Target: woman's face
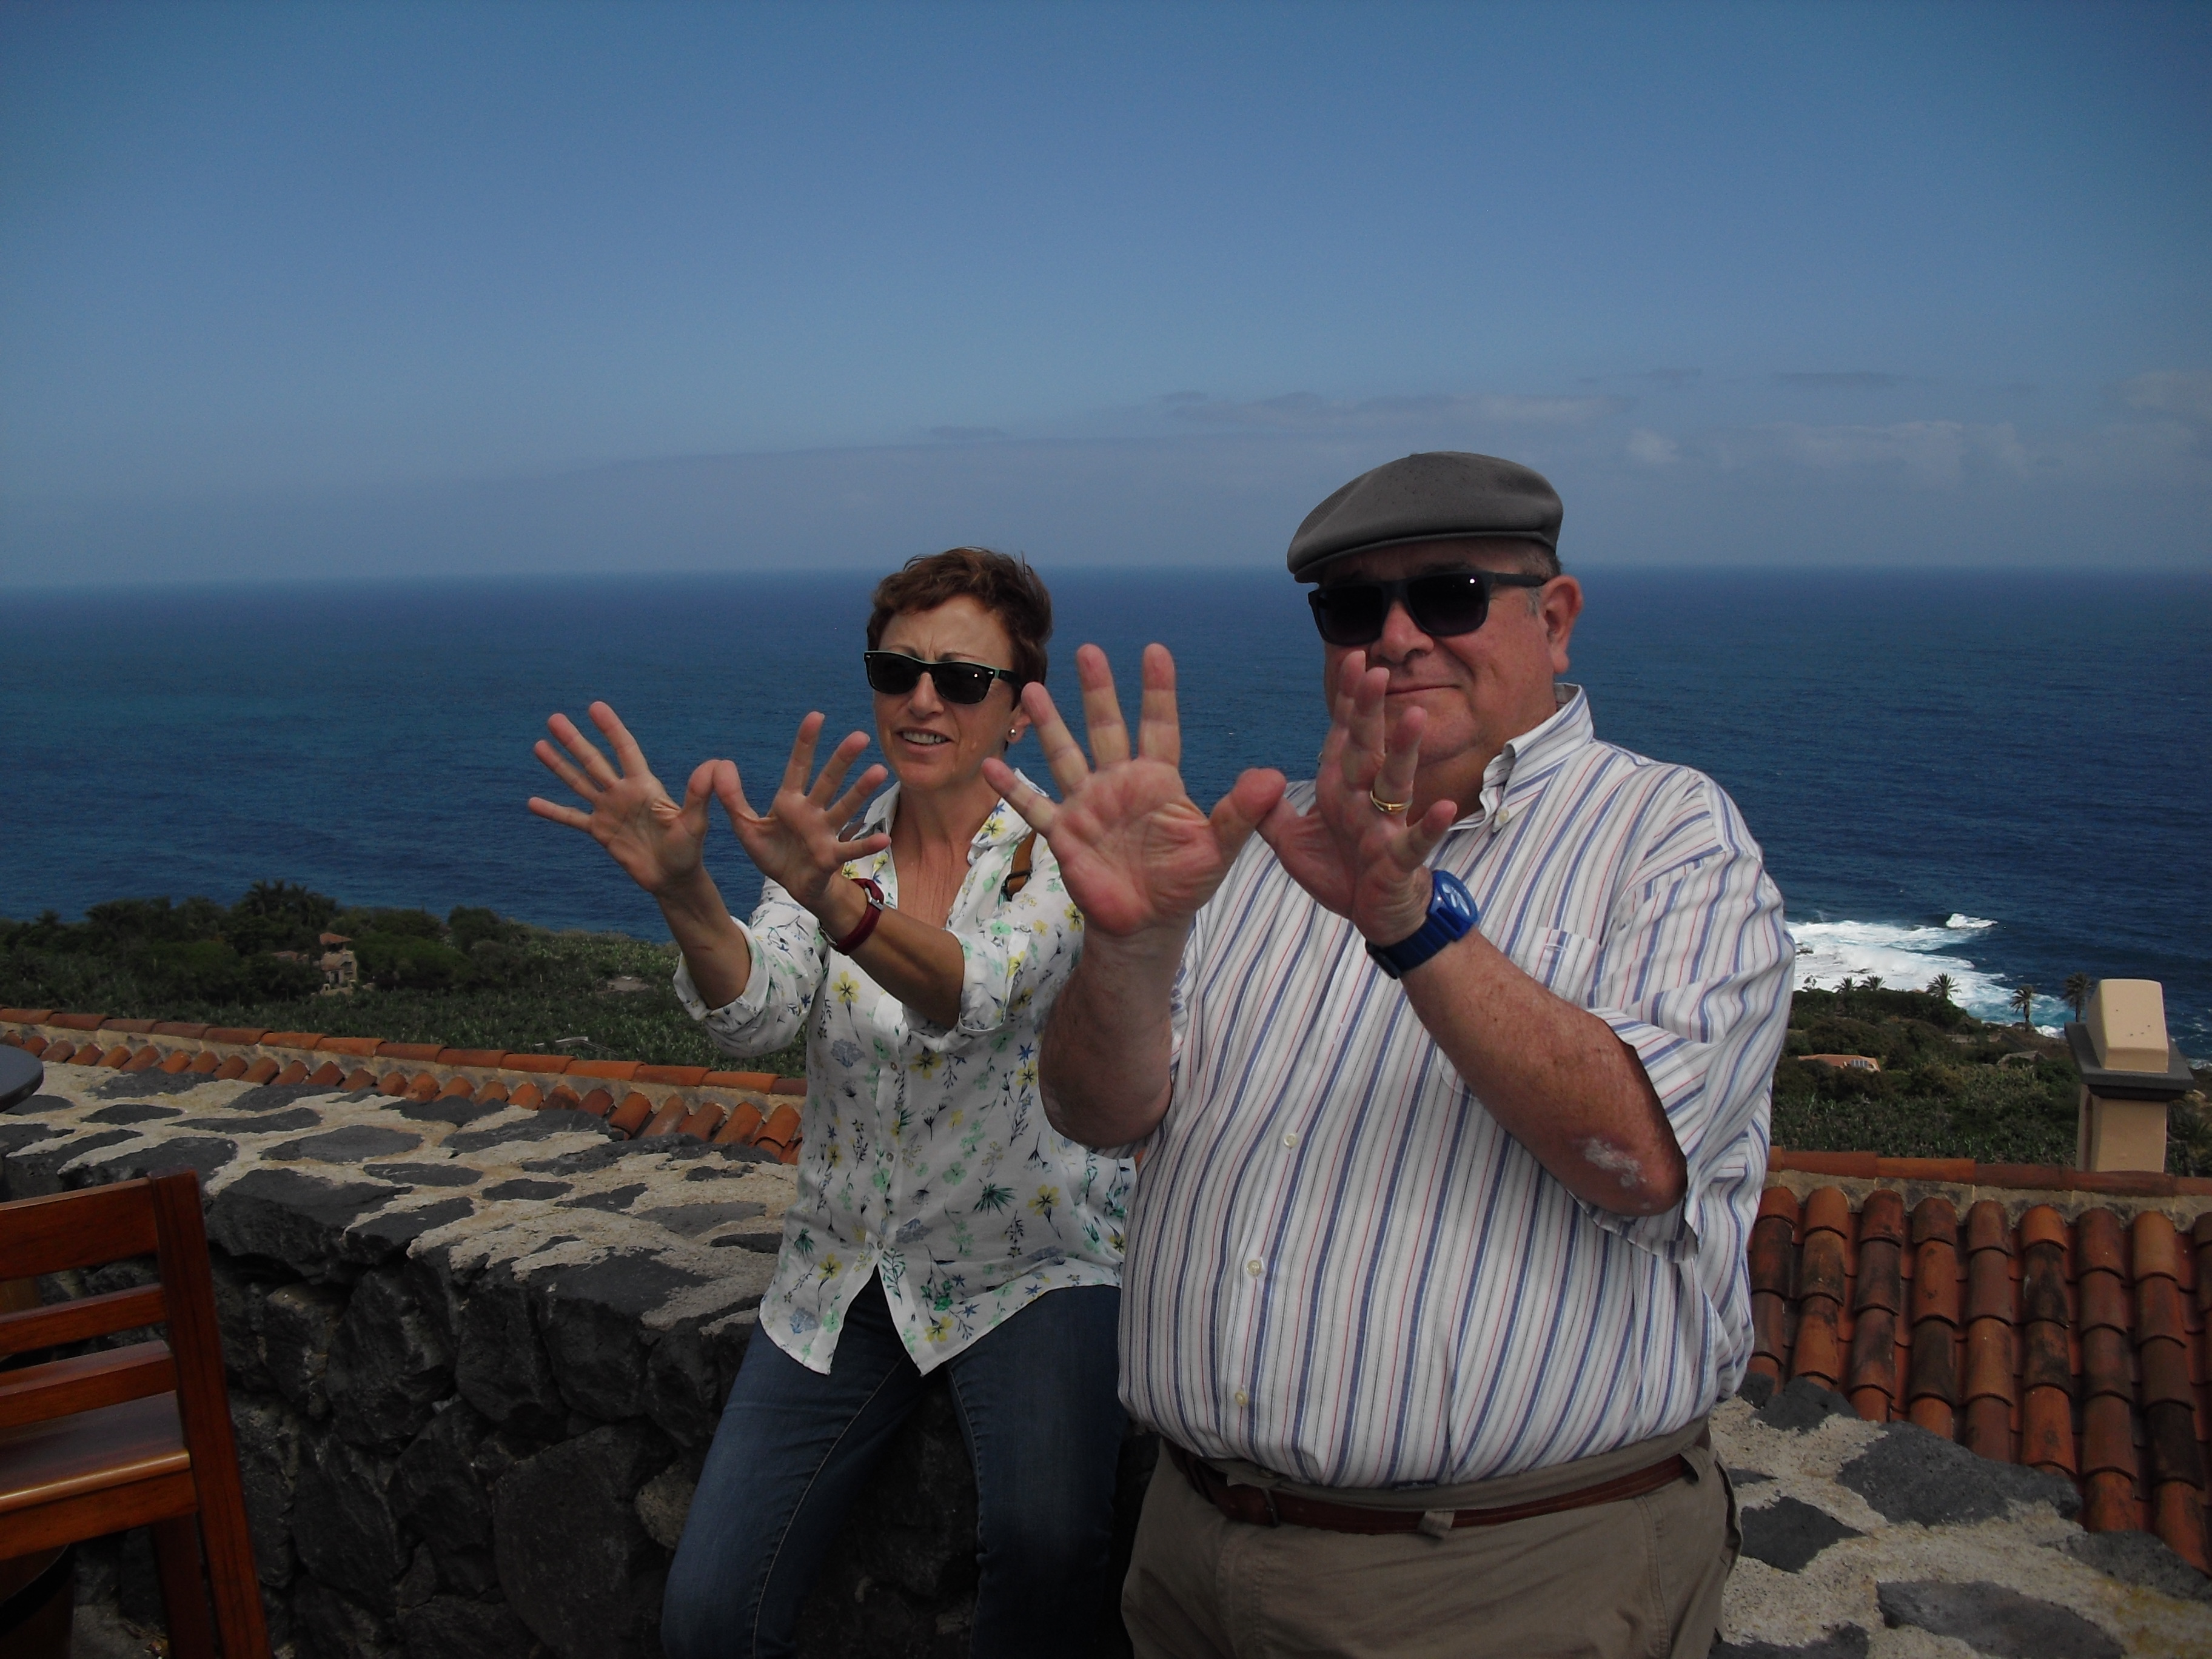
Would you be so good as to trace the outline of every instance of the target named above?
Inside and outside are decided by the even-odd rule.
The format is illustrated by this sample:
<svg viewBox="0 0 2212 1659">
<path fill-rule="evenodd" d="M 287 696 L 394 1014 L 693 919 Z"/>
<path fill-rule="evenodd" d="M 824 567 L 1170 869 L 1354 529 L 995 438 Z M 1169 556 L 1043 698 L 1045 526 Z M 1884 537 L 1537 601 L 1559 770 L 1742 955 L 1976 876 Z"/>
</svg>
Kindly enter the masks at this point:
<svg viewBox="0 0 2212 1659">
<path fill-rule="evenodd" d="M 955 704 L 940 696 L 931 677 L 924 673 L 905 694 L 873 693 L 878 742 L 888 763 L 905 791 L 930 791 L 968 785 L 979 777 L 982 760 L 998 755 L 1029 726 L 1028 717 L 1018 708 L 1010 684 L 996 679 L 981 703 Z M 998 617 L 973 598 L 963 594 L 930 610 L 898 613 L 885 626 L 878 648 L 927 661 L 957 660 L 1008 669 L 1014 665 L 1012 640 Z"/>
</svg>

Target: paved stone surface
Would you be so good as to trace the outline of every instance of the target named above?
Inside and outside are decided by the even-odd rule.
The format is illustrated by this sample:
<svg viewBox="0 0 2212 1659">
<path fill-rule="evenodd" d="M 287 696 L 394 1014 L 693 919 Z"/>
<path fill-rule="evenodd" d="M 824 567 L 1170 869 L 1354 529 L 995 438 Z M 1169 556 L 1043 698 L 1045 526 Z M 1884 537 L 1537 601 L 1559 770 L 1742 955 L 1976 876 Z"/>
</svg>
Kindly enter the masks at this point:
<svg viewBox="0 0 2212 1659">
<path fill-rule="evenodd" d="M 1770 1427 L 1787 1431 L 1802 1431 L 1813 1428 L 1830 1416 L 1857 1417 L 1849 1400 L 1807 1378 L 1801 1378 L 1774 1392 L 1758 1410 L 1758 1419 Z"/>
<path fill-rule="evenodd" d="M 1886 1621 L 1892 1626 L 1911 1626 L 1962 1641 L 1991 1659 L 2124 1659 L 2124 1649 L 2110 1634 L 2065 1607 L 1991 1583 L 1923 1581 L 1879 1584 L 1876 1595 Z"/>
<path fill-rule="evenodd" d="M 1761 1507 L 1742 1510 L 1743 1554 L 1784 1571 L 1798 1572 L 1823 1550 L 1843 1539 L 1860 1537 L 1864 1534 L 1834 1519 L 1824 1511 L 1785 1495 Z"/>
<path fill-rule="evenodd" d="M 2153 1534 L 2133 1530 L 2097 1534 L 2083 1533 L 2062 1540 L 2057 1547 L 2073 1557 L 2120 1581 L 2154 1589 L 2179 1599 L 2212 1602 L 2212 1582 Z"/>
<path fill-rule="evenodd" d="M 1777 1428 L 1747 1397 L 1725 1401 L 1712 1419 L 1716 1451 L 1734 1478 L 1747 1543 L 1766 1528 L 1790 1535 L 1785 1503 L 1805 1506 L 1857 1534 L 1834 1538 L 1789 1571 L 1746 1550 L 1726 1589 L 1718 1659 L 1957 1659 L 2014 1652 L 1886 1616 L 1881 1585 L 1988 1586 L 2067 1615 L 2048 1625 L 2111 1646 L 2078 1650 L 2147 1659 L 2212 1659 L 2212 1618 L 2204 1603 L 2106 1571 L 2074 1552 L 2110 1552 L 2069 1517 L 2077 1501 L 2070 1485 L 1981 1458 L 1908 1425 L 1875 1425 L 1850 1414 L 1784 1409 L 1784 1420 L 1811 1419 L 1806 1428 Z M 1928 1492 L 1948 1471 L 1972 1491 L 1954 1502 Z M 1856 1466 L 1853 1479 L 1903 1516 L 1910 1509 L 1936 1519 L 1893 1518 L 1843 1476 Z M 1974 1518 L 1941 1519 L 1958 1510 Z M 1769 1407 L 1790 1391 L 1774 1390 Z"/>
</svg>

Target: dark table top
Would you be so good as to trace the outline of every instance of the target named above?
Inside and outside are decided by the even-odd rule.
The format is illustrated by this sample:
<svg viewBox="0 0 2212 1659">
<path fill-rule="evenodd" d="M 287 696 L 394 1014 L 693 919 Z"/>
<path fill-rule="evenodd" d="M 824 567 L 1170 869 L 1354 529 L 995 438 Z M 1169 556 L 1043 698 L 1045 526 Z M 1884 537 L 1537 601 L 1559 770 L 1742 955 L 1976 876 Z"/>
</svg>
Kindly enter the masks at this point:
<svg viewBox="0 0 2212 1659">
<path fill-rule="evenodd" d="M 40 1061 L 21 1048 L 0 1044 L 0 1110 L 5 1110 L 35 1094 L 44 1084 L 44 1068 Z"/>
</svg>

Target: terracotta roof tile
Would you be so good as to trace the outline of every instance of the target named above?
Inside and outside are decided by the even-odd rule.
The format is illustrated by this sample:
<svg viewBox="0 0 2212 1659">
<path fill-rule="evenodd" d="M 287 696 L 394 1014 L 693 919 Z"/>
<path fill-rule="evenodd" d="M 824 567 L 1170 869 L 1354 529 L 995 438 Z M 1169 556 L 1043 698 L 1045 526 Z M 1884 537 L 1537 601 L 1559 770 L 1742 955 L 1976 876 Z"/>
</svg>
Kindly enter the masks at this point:
<svg viewBox="0 0 2212 1659">
<path fill-rule="evenodd" d="M 319 1086 L 334 1087 L 343 1083 L 345 1073 L 336 1061 L 325 1060 L 308 1074 L 306 1080 Z"/>
<path fill-rule="evenodd" d="M 2133 1272 L 2137 1280 L 2159 1276 L 2178 1280 L 2180 1276 L 2180 1245 L 2178 1235 L 2170 1218 L 2156 1211 L 2146 1210 L 2138 1215 L 2130 1227 Z"/>
<path fill-rule="evenodd" d="M 46 1039 L 35 1032 L 21 1036 L 10 1035 L 3 1040 L 12 1046 L 15 1046 L 36 1058 L 42 1056 L 49 1044 Z"/>
<path fill-rule="evenodd" d="M 191 1066 L 197 1057 L 193 1050 L 179 1048 L 171 1052 L 161 1063 L 158 1069 L 167 1074 L 176 1075 L 186 1072 Z"/>
<path fill-rule="evenodd" d="M 209 1028 L 202 1024 L 185 1022 L 160 1022 L 152 1026 L 154 1034 L 196 1040 L 204 1038 Z"/>
<path fill-rule="evenodd" d="M 2100 1202 L 2084 1206 L 2070 1222 L 2057 1204 L 2030 1204 L 2014 1218 L 2001 1198 L 1982 1198 L 1961 1218 L 1941 1195 L 1927 1198 L 1912 1211 L 1909 1252 L 1893 1241 L 1905 1230 L 1901 1194 L 1882 1187 L 1863 1194 L 1855 1218 L 1841 1189 L 1814 1186 L 1800 1200 L 1765 1195 L 1750 1246 L 1755 1370 L 1778 1379 L 1803 1376 L 1842 1386 L 1864 1418 L 1905 1418 L 1990 1457 L 2014 1460 L 2075 1479 L 2084 1494 L 2084 1522 L 2093 1529 L 2150 1528 L 2185 1559 L 2202 1559 L 2206 1547 L 2203 1498 L 2212 1455 L 2204 1433 L 2212 1351 L 2204 1316 L 2212 1275 L 2212 1206 L 2198 1215 L 2143 1202 L 2126 1219 Z M 2087 1193 L 2109 1189 L 2069 1171 L 2046 1189 Z M 2155 1200 L 2155 1182 L 2139 1182 L 2127 1197 Z"/>
<path fill-rule="evenodd" d="M 581 1109 L 593 1115 L 606 1118 L 614 1108 L 615 1101 L 612 1093 L 604 1087 L 595 1087 L 582 1097 L 580 1105 Z"/>
<path fill-rule="evenodd" d="M 483 1103 L 507 1103 L 511 1096 L 508 1085 L 501 1079 L 495 1079 L 485 1081 L 475 1090 L 474 1099 Z"/>
<path fill-rule="evenodd" d="M 1848 1237 L 1852 1229 L 1852 1215 L 1848 1197 L 1838 1188 L 1822 1188 L 1811 1194 L 1802 1206 L 1800 1230 L 1806 1236 L 1826 1231 L 1840 1238 Z"/>
<path fill-rule="evenodd" d="M 685 1117 L 679 1127 L 679 1132 L 697 1139 L 711 1141 L 727 1115 L 726 1109 L 719 1103 L 710 1101 L 702 1103 Z"/>
<path fill-rule="evenodd" d="M 503 1055 L 500 1062 L 501 1069 L 539 1074 L 558 1074 L 567 1072 L 571 1063 L 569 1056 L 561 1055 L 510 1052 Z"/>
<path fill-rule="evenodd" d="M 626 1094 L 606 1116 L 610 1127 L 629 1137 L 639 1137 L 654 1115 L 653 1102 L 641 1092 L 632 1091 Z M 594 1090 L 594 1097 L 605 1091 Z"/>
<path fill-rule="evenodd" d="M 807 1091 L 807 1080 L 803 1078 L 776 1077 L 767 1092 L 779 1096 L 805 1096 Z"/>
<path fill-rule="evenodd" d="M 514 1088 L 507 1096 L 507 1104 L 519 1109 L 533 1110 L 540 1109 L 545 1103 L 544 1094 L 539 1085 L 532 1082 L 525 1082 Z"/>
<path fill-rule="evenodd" d="M 2046 1386 L 2028 1387 L 2022 1399 L 2021 1462 L 2071 1478 L 2077 1473 L 2075 1454 L 2071 1398 L 2065 1389 Z"/>
<path fill-rule="evenodd" d="M 95 1031 L 99 1030 L 107 1017 L 101 1013 L 82 1013 L 69 1012 L 53 1012 L 43 1024 L 65 1030 Z"/>
<path fill-rule="evenodd" d="M 671 1098 L 659 1106 L 647 1121 L 640 1133 L 640 1138 L 656 1138 L 674 1133 L 686 1117 L 690 1116 L 690 1108 L 686 1103 L 678 1098 Z"/>
<path fill-rule="evenodd" d="M 55 1011 L 49 1009 L 0 1008 L 0 1021 L 26 1024 L 44 1024 L 49 1023 Z"/>
<path fill-rule="evenodd" d="M 1902 1198 L 1893 1188 L 1875 1188 L 1862 1203 L 1858 1218 L 1858 1234 L 1862 1249 L 1870 1241 L 1887 1241 L 1901 1244 L 1908 1237 Z"/>
<path fill-rule="evenodd" d="M 1763 1191 L 1757 1212 L 1758 1219 L 1777 1217 L 1783 1218 L 1794 1229 L 1799 1218 L 1801 1206 L 1796 1194 L 1785 1187 L 1770 1186 Z"/>
<path fill-rule="evenodd" d="M 397 1097 L 405 1094 L 410 1080 L 404 1071 L 395 1068 L 385 1073 L 377 1085 L 379 1091 L 385 1095 Z"/>
<path fill-rule="evenodd" d="M 2134 1328 L 2138 1342 L 2163 1339 L 2185 1343 L 2189 1338 L 2183 1301 L 2173 1279 L 2155 1277 L 2140 1280 L 2136 1288 L 2136 1306 Z"/>
<path fill-rule="evenodd" d="M 444 1080 L 439 1091 L 439 1098 L 455 1097 L 464 1099 L 472 1098 L 476 1093 L 476 1086 L 473 1080 L 459 1077 L 452 1077 Z"/>
<path fill-rule="evenodd" d="M 368 1091 L 376 1090 L 377 1079 L 374 1074 L 365 1066 L 356 1068 L 345 1078 L 343 1086 L 348 1091 Z"/>
<path fill-rule="evenodd" d="M 156 1022 L 149 1018 L 117 1018 L 103 1021 L 101 1030 L 134 1035 L 151 1034 Z"/>
<path fill-rule="evenodd" d="M 798 1145 L 800 1115 L 797 1109 L 787 1104 L 778 1104 L 770 1114 L 755 1144 L 776 1148 L 787 1152 Z"/>
<path fill-rule="evenodd" d="M 633 1060 L 575 1060 L 568 1067 L 568 1075 L 627 1083 L 633 1079 L 640 1062 Z"/>
<path fill-rule="evenodd" d="M 434 1075 L 428 1072 L 418 1073 L 407 1085 L 402 1097 L 418 1103 L 426 1103 L 438 1097 L 440 1085 Z"/>
<path fill-rule="evenodd" d="M 263 1056 L 254 1060 L 244 1067 L 240 1075 L 248 1081 L 258 1085 L 267 1083 L 276 1076 L 280 1069 L 278 1062 L 272 1058 Z"/>
<path fill-rule="evenodd" d="M 197 1075 L 207 1075 L 216 1073 L 225 1062 L 223 1057 L 210 1050 L 202 1050 L 194 1056 L 188 1068 L 191 1073 Z"/>
<path fill-rule="evenodd" d="M 127 1045 L 119 1044 L 106 1049 L 101 1053 L 97 1062 L 100 1066 L 120 1069 L 128 1063 L 131 1056 L 131 1052 Z"/>
<path fill-rule="evenodd" d="M 499 1068 L 505 1059 L 505 1051 L 447 1048 L 441 1050 L 435 1057 L 437 1063 L 444 1066 L 477 1068 Z"/>
<path fill-rule="evenodd" d="M 736 1073 L 709 1071 L 702 1078 L 702 1085 L 709 1087 L 741 1090 L 765 1093 L 771 1089 L 776 1079 L 773 1073 L 745 1072 Z"/>
<path fill-rule="evenodd" d="M 1936 1237 L 1921 1244 L 1916 1252 L 1914 1276 L 1910 1293 L 1911 1316 L 1916 1328 L 1923 1322 L 1933 1319 L 1955 1328 L 1961 1322 L 1956 1252 L 1949 1242 Z"/>
<path fill-rule="evenodd" d="M 130 1072 L 141 1072 L 155 1069 L 160 1065 L 163 1057 L 161 1050 L 149 1043 L 133 1050 L 123 1068 Z"/>
<path fill-rule="evenodd" d="M 640 1064 L 633 1078 L 635 1082 L 686 1087 L 700 1087 L 708 1074 L 708 1068 L 705 1066 L 645 1064 Z"/>
<path fill-rule="evenodd" d="M 271 1031 L 264 1034 L 261 1040 L 263 1046 L 296 1048 L 312 1051 L 321 1040 L 323 1034 L 290 1031 Z"/>
<path fill-rule="evenodd" d="M 2016 1320 L 2014 1283 L 2012 1276 L 2013 1261 L 2001 1248 L 1974 1251 L 1968 1261 L 1968 1283 L 1965 1312 L 1966 1320 L 1999 1319 L 2009 1324 Z"/>
<path fill-rule="evenodd" d="M 751 1144 L 763 1123 L 763 1118 L 757 1107 L 750 1103 L 740 1101 L 733 1106 L 728 1119 L 712 1138 L 718 1144 Z"/>
<path fill-rule="evenodd" d="M 381 1045 L 381 1039 L 371 1036 L 325 1036 L 316 1045 L 318 1051 L 362 1057 L 374 1057 Z"/>
<path fill-rule="evenodd" d="M 546 1109 L 582 1110 L 584 1107 L 582 1098 L 574 1089 L 564 1083 L 556 1085 L 546 1092 L 544 1103 Z"/>
<path fill-rule="evenodd" d="M 1801 1301 L 1819 1297 L 1840 1305 L 1847 1291 L 1844 1240 L 1834 1231 L 1825 1229 L 1808 1232 L 1800 1250 L 1796 1291 Z"/>
<path fill-rule="evenodd" d="M 308 1071 L 305 1062 L 295 1060 L 285 1065 L 272 1080 L 280 1086 L 289 1086 L 307 1081 Z"/>
<path fill-rule="evenodd" d="M 441 1050 L 441 1045 L 434 1043 L 380 1042 L 374 1053 L 380 1058 L 417 1063 L 434 1061 Z"/>
<path fill-rule="evenodd" d="M 222 1058 L 212 1074 L 216 1080 L 228 1080 L 243 1076 L 252 1066 L 244 1056 L 234 1054 Z M 273 1062 L 270 1068 L 273 1073 Z"/>
<path fill-rule="evenodd" d="M 258 1044 L 266 1034 L 265 1028 L 230 1028 L 211 1027 L 204 1035 L 203 1041 L 234 1045 L 246 1045 Z"/>
</svg>

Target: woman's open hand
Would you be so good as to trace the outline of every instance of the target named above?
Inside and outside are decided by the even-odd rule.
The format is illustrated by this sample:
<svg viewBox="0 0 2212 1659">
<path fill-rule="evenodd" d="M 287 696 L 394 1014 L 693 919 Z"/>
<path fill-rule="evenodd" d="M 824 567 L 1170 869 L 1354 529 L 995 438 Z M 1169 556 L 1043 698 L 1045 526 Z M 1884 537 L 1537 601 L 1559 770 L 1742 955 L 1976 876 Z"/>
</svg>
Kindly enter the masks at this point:
<svg viewBox="0 0 2212 1659">
<path fill-rule="evenodd" d="M 592 835 L 646 892 L 659 896 L 684 884 L 700 868 L 715 763 L 704 763 L 693 771 L 683 803 L 675 801 L 651 770 L 635 740 L 607 703 L 594 701 L 587 713 L 614 751 L 620 770 L 565 714 L 555 714 L 547 726 L 561 747 L 541 738 L 533 748 L 538 758 L 588 805 L 586 811 L 533 796 L 526 804 L 534 814 Z"/>
<path fill-rule="evenodd" d="M 1022 782 L 1001 760 L 985 761 L 984 775 L 1050 844 L 1070 896 L 1085 914 L 1086 928 L 1116 939 L 1160 927 L 1181 928 L 1216 890 L 1245 839 L 1280 796 L 1285 780 L 1276 772 L 1247 771 L 1208 815 L 1189 799 L 1180 775 L 1180 736 L 1172 658 L 1163 646 L 1151 645 L 1144 653 L 1142 705 L 1137 751 L 1133 757 L 1106 657 L 1096 646 L 1085 645 L 1076 654 L 1091 757 L 1086 758 L 1040 683 L 1025 686 L 1023 698 L 1063 799 L 1059 805 Z"/>
<path fill-rule="evenodd" d="M 819 915 L 830 883 L 848 860 L 874 854 L 890 844 L 890 836 L 878 832 L 847 841 L 841 830 L 889 775 L 881 764 L 871 766 L 841 794 L 835 793 L 869 740 L 864 732 L 851 732 L 831 754 L 818 776 L 809 780 L 824 715 L 810 712 L 799 726 L 782 781 L 766 814 L 756 813 L 746 799 L 735 763 L 725 760 L 709 763 L 711 793 L 721 800 L 741 842 L 760 872 L 785 888 L 797 902 Z"/>
</svg>

